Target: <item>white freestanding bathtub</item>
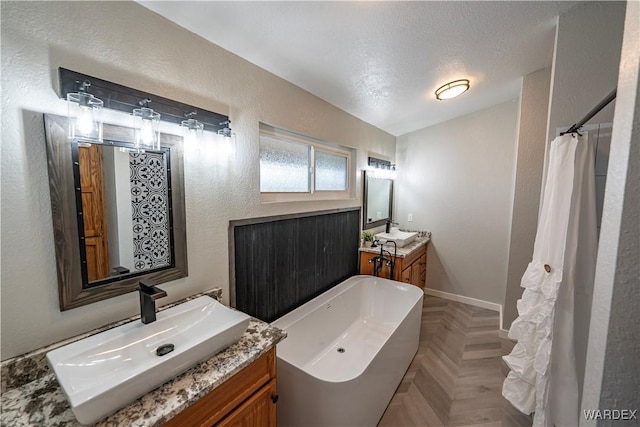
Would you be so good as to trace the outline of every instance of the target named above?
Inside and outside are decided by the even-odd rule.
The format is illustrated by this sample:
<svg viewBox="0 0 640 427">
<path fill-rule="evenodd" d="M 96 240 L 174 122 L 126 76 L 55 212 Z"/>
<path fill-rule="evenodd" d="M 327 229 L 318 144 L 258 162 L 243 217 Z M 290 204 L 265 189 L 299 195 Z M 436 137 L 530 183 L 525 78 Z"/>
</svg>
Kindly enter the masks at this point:
<svg viewBox="0 0 640 427">
<path fill-rule="evenodd" d="M 376 426 L 418 349 L 423 295 L 422 290 L 414 286 L 371 276 L 354 276 L 272 323 L 287 332 L 287 338 L 277 345 L 278 410 L 277 417 L 279 426 L 307 427 L 312 426 Z"/>
</svg>

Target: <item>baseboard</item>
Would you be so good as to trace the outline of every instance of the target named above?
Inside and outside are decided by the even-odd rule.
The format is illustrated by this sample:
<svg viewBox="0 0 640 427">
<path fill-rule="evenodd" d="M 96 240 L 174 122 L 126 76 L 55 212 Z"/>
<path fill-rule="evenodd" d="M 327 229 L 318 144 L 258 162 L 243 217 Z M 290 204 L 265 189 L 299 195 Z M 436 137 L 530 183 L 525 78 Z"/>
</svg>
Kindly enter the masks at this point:
<svg viewBox="0 0 640 427">
<path fill-rule="evenodd" d="M 469 297 L 446 292 L 429 288 L 424 288 L 424 294 L 434 296 L 449 300 L 458 302 L 483 308 L 499 312 L 500 321 L 499 325 L 502 326 L 503 319 L 502 306 L 501 304 L 494 303 L 482 300 Z"/>
</svg>

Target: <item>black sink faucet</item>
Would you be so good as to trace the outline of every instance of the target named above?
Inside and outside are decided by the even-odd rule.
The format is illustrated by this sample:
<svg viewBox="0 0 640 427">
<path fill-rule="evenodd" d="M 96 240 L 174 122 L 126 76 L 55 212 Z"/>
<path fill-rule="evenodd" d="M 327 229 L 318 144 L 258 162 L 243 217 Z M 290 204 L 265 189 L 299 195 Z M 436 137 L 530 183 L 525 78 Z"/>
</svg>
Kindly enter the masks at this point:
<svg viewBox="0 0 640 427">
<path fill-rule="evenodd" d="M 140 297 L 140 303 L 141 319 L 142 323 L 147 324 L 156 321 L 156 313 L 155 300 L 167 296 L 166 292 L 156 287 L 156 284 L 150 280 L 144 280 L 139 282 L 139 286 L 138 289 Z"/>
<path fill-rule="evenodd" d="M 391 227 L 399 225 L 398 223 L 394 222 L 389 218 L 386 222 L 385 232 L 388 233 L 392 232 L 391 231 Z"/>
</svg>

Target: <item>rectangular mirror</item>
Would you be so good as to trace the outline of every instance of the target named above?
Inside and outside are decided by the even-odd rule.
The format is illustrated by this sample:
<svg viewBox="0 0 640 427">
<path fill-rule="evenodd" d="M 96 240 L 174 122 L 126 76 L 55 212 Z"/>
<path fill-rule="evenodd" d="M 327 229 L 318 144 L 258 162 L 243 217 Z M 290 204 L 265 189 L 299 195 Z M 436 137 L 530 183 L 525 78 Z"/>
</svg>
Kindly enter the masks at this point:
<svg viewBox="0 0 640 427">
<path fill-rule="evenodd" d="M 363 179 L 364 183 L 364 191 L 363 228 L 364 230 L 383 225 L 386 221 L 391 219 L 392 213 L 393 189 L 393 180 L 389 179 L 376 177 L 365 170 Z"/>
<path fill-rule="evenodd" d="M 187 276 L 187 270 L 182 149 L 182 137 L 162 133 L 160 150 L 133 150 L 133 128 L 104 124 L 104 144 L 85 144 L 67 139 L 67 117 L 45 115 L 46 138 L 61 309 L 65 310 L 136 290 L 138 281 L 148 278 L 160 283 Z"/>
</svg>

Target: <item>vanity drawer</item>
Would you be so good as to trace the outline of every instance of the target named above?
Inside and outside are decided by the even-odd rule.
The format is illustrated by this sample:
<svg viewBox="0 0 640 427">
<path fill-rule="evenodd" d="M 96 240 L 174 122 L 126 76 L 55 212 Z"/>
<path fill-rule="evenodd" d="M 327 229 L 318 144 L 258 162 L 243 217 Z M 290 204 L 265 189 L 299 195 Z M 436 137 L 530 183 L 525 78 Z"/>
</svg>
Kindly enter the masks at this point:
<svg viewBox="0 0 640 427">
<path fill-rule="evenodd" d="M 273 396 L 276 395 L 276 380 L 271 380 L 270 382 L 248 399 L 220 422 L 215 426 L 222 427 L 240 427 L 253 426 L 276 427 L 276 408 Z"/>
<path fill-rule="evenodd" d="M 237 408 L 241 410 L 240 404 L 246 406 L 258 397 L 263 397 L 262 394 L 269 392 L 275 395 L 276 374 L 275 351 L 274 347 L 250 365 L 231 377 L 212 391 L 164 424 L 167 427 L 190 426 L 211 426 L 215 425 Z M 272 380 L 272 385 L 259 393 L 255 393 L 261 388 Z M 272 425 L 267 423 L 265 419 L 265 425 Z"/>
</svg>

